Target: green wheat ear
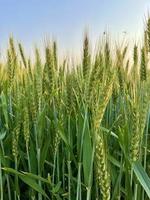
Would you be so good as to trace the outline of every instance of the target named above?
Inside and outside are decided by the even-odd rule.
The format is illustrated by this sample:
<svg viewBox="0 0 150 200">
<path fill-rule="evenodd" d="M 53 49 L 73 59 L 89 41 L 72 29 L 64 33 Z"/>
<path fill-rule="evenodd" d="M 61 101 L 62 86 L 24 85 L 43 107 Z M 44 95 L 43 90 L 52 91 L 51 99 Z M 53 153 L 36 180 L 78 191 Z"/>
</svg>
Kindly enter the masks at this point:
<svg viewBox="0 0 150 200">
<path fill-rule="evenodd" d="M 124 60 L 127 54 L 128 48 L 128 46 L 126 45 L 123 50 L 122 55 L 122 59 Z"/>
<path fill-rule="evenodd" d="M 12 56 L 13 60 L 13 62 L 15 62 L 17 58 L 17 56 L 15 48 L 14 41 L 13 37 L 10 37 L 9 40 L 9 44 L 10 52 Z"/>
<path fill-rule="evenodd" d="M 148 86 L 146 82 L 144 82 L 141 86 L 141 93 L 137 98 L 136 102 L 134 102 L 131 109 L 132 109 L 132 131 L 131 148 L 131 159 L 132 161 L 136 161 L 140 159 L 141 150 L 143 138 L 146 121 L 148 112 L 149 92 Z"/>
<path fill-rule="evenodd" d="M 105 87 L 103 87 L 101 93 L 100 100 L 97 106 L 99 106 L 93 112 L 93 125 L 95 133 L 95 147 L 96 145 L 95 154 L 96 172 L 97 177 L 98 175 L 98 181 L 102 195 L 104 200 L 110 200 L 110 176 L 108 168 L 107 159 L 106 148 L 108 148 L 109 147 L 105 147 L 105 142 L 102 134 L 100 130 L 100 127 L 106 107 L 109 101 L 112 94 L 112 88 L 114 77 L 114 75 L 110 75 L 110 77 L 107 81 Z"/>
<path fill-rule="evenodd" d="M 24 53 L 23 47 L 22 46 L 20 42 L 19 44 L 18 44 L 21 57 L 24 67 L 27 68 L 27 64 L 26 59 Z"/>
<path fill-rule="evenodd" d="M 100 70 L 101 66 L 102 68 L 100 59 L 99 55 L 96 55 L 94 66 L 92 67 L 92 71 L 90 75 L 89 85 L 88 87 L 87 102 L 88 102 L 90 107 L 90 103 L 92 103 L 91 101 L 95 99 L 94 97 L 95 95 L 95 90 L 96 90 L 95 86 L 98 85 L 99 85 L 99 79 L 98 74 Z"/>
<path fill-rule="evenodd" d="M 52 93 L 54 89 L 54 65 L 52 52 L 50 48 L 51 47 L 46 47 L 45 51 L 46 61 L 44 69 L 43 78 L 45 82 L 44 84 L 48 86 L 44 86 L 48 88 L 49 93 Z"/>
<path fill-rule="evenodd" d="M 128 59 L 125 66 L 126 73 L 128 76 L 130 63 L 129 59 Z"/>
<path fill-rule="evenodd" d="M 138 47 L 135 43 L 134 47 L 133 58 L 135 68 L 136 67 L 138 63 Z"/>
<path fill-rule="evenodd" d="M 10 89 L 12 86 L 14 74 L 13 72 L 12 61 L 11 55 L 9 50 L 7 50 L 7 65 L 8 71 L 7 69 L 8 77 L 8 85 Z"/>
<path fill-rule="evenodd" d="M 14 127 L 12 133 L 12 153 L 16 160 L 18 156 L 18 145 L 20 133 L 21 123 L 21 97 L 19 87 L 17 82 L 15 85 L 15 91 L 16 95 L 15 93 L 16 107 L 16 111 L 15 116 L 16 114 L 14 121 L 15 126 Z"/>
<path fill-rule="evenodd" d="M 147 50 L 148 48 L 148 52 L 150 52 L 150 17 L 148 17 L 147 22 L 147 24 L 145 34 L 146 34 L 145 37 L 146 37 L 145 39 L 147 42 L 148 46 Z"/>
<path fill-rule="evenodd" d="M 106 148 L 104 144 L 104 139 L 102 135 L 102 133 L 97 133 L 96 142 L 95 157 L 96 169 L 97 173 L 96 173 L 98 177 L 97 177 L 101 193 L 102 193 L 103 200 L 110 200 L 110 174 L 108 168 L 107 159 L 107 155 Z"/>
<path fill-rule="evenodd" d="M 138 55 L 138 48 L 136 44 L 135 43 L 133 50 L 133 65 L 131 69 L 131 75 L 132 73 L 131 77 L 132 75 L 134 80 L 133 81 L 135 84 L 136 80 L 138 80 L 138 74 L 139 76 L 138 69 L 138 58 L 139 60 Z"/>
<path fill-rule="evenodd" d="M 87 34 L 86 34 L 84 39 L 83 52 L 83 64 L 82 62 L 83 70 L 83 76 L 85 80 L 87 80 L 89 75 L 90 69 L 90 60 L 89 45 L 89 40 Z"/>
<path fill-rule="evenodd" d="M 110 48 L 108 38 L 106 38 L 105 46 L 104 49 L 104 53 L 105 65 L 106 69 L 109 69 L 111 66 L 111 61 Z"/>
<path fill-rule="evenodd" d="M 33 81 L 33 77 L 31 65 L 31 60 L 29 58 L 27 63 L 28 71 L 28 76 L 31 81 Z"/>
<path fill-rule="evenodd" d="M 58 59 L 57 56 L 58 58 L 57 53 L 57 45 L 55 40 L 53 43 L 53 52 L 54 64 L 55 70 L 58 71 Z"/>
<path fill-rule="evenodd" d="M 9 49 L 12 61 L 12 65 L 13 71 L 14 76 L 15 76 L 15 72 L 18 66 L 17 53 L 16 52 L 15 45 L 13 37 L 10 37 L 9 42 Z"/>
<path fill-rule="evenodd" d="M 22 101 L 23 107 L 23 130 L 24 138 L 26 145 L 27 150 L 29 146 L 30 133 L 29 120 L 30 122 L 29 117 L 28 102 L 28 91 L 26 91 L 30 89 L 28 85 L 27 84 L 27 80 L 29 79 L 25 79 L 25 87 L 23 93 Z"/>
<path fill-rule="evenodd" d="M 117 54 L 116 52 L 117 56 L 117 65 L 116 63 L 117 67 L 118 81 L 119 81 L 120 91 L 121 95 L 124 95 L 124 83 L 123 68 L 123 58 L 121 53 L 119 49 L 117 49 Z"/>
<path fill-rule="evenodd" d="M 144 33 L 144 47 L 146 51 L 147 54 L 149 51 L 148 37 L 147 30 L 145 30 Z"/>
<path fill-rule="evenodd" d="M 133 107 L 132 110 L 132 123 L 133 121 L 132 128 L 132 132 L 131 147 L 131 160 L 134 161 L 138 160 L 139 156 L 140 144 L 140 139 L 139 128 L 138 123 L 139 125 L 139 113 L 137 112 L 137 108 Z"/>
<path fill-rule="evenodd" d="M 145 49 L 144 46 L 141 50 L 141 57 L 140 72 L 140 78 L 141 82 L 145 81 L 147 78 L 147 65 L 146 58 Z"/>
</svg>

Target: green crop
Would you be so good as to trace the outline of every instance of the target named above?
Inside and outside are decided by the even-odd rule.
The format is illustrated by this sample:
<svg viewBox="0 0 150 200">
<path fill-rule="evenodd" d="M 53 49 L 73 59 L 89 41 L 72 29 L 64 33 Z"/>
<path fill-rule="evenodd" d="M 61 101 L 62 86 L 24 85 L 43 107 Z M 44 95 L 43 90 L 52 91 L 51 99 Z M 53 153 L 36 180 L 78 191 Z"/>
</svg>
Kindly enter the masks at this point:
<svg viewBox="0 0 150 200">
<path fill-rule="evenodd" d="M 149 70 L 150 22 L 148 18 L 144 33 L 144 39 L 141 46 L 136 43 L 133 46 L 133 54 L 129 53 L 129 46 L 113 46 L 107 34 L 103 36 L 101 44 L 96 52 L 91 54 L 88 35 L 86 33 L 83 45 L 83 54 L 80 64 L 76 64 L 65 59 L 61 63 L 59 59 L 57 45 L 55 41 L 47 43 L 45 50 L 45 58 L 42 58 L 39 48 L 35 48 L 35 57 L 32 59 L 27 57 L 24 52 L 24 48 L 20 42 L 18 46 L 12 37 L 9 39 L 9 43 L 6 61 L 0 62 L 0 200 L 44 200 L 48 199 L 57 200 L 117 200 L 121 199 L 130 200 L 146 200 L 150 199 L 150 106 L 150 74 Z"/>
</svg>

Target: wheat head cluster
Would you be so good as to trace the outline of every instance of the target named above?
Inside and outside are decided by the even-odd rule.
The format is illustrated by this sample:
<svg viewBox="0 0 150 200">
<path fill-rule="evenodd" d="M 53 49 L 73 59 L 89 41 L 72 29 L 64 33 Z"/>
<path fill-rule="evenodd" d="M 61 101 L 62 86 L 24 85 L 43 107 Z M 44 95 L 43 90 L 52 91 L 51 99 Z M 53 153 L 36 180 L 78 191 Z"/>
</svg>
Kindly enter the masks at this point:
<svg viewBox="0 0 150 200">
<path fill-rule="evenodd" d="M 150 51 L 150 18 L 148 17 L 146 21 L 143 36 L 142 44 L 134 43 L 132 50 L 128 43 L 121 45 L 112 44 L 107 33 L 102 37 L 102 41 L 94 55 L 90 52 L 89 37 L 85 34 L 83 45 L 82 61 L 77 64 L 69 62 L 67 58 L 60 62 L 58 54 L 58 50 L 56 41 L 51 41 L 46 44 L 44 62 L 39 48 L 35 48 L 34 60 L 25 55 L 23 46 L 10 37 L 5 60 L 0 62 L 0 196 L 1 200 L 47 200 L 47 199 L 58 200 L 146 200 L 150 199 L 150 109 L 150 73 L 149 69 Z"/>
</svg>

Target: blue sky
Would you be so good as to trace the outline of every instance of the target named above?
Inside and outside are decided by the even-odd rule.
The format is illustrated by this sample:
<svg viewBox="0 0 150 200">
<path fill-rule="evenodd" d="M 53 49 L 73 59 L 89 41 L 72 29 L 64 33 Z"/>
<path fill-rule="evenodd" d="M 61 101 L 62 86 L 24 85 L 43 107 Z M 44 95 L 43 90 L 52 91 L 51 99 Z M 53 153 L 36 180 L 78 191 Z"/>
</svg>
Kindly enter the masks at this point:
<svg viewBox="0 0 150 200">
<path fill-rule="evenodd" d="M 144 15 L 150 7 L 150 0 L 0 0 L 0 47 L 7 43 L 7 40 L 10 34 L 13 34 L 16 39 L 23 42 L 24 45 L 28 47 L 35 43 L 42 43 L 45 37 L 56 38 L 62 48 L 77 48 L 79 47 L 83 37 L 84 29 L 88 28 L 91 37 L 93 41 L 107 28 L 110 32 L 116 36 L 120 37 L 123 31 L 127 31 L 128 36 L 134 39 L 138 36 L 141 31 L 143 27 Z"/>
</svg>

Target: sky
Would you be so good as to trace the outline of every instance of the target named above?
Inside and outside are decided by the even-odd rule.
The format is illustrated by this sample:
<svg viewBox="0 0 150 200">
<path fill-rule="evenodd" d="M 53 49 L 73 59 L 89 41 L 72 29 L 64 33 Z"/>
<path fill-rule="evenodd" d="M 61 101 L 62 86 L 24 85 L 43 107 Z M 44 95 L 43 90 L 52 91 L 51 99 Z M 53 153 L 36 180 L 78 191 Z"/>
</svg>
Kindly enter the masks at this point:
<svg viewBox="0 0 150 200">
<path fill-rule="evenodd" d="M 7 44 L 8 38 L 12 34 L 17 41 L 22 41 L 23 44 L 28 48 L 37 43 L 38 45 L 44 44 L 45 38 L 53 39 L 57 40 L 60 47 L 67 50 L 72 49 L 76 50 L 81 48 L 81 44 L 83 39 L 84 31 L 88 30 L 92 42 L 98 41 L 99 36 L 104 32 L 102 31 L 108 30 L 112 35 L 112 37 L 122 37 L 125 31 L 127 32 L 126 36 L 131 39 L 136 40 L 142 32 L 145 16 L 150 8 L 150 0 L 0 0 L 0 49 Z"/>
</svg>

